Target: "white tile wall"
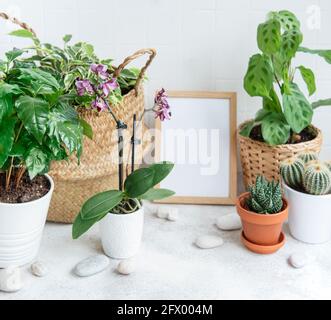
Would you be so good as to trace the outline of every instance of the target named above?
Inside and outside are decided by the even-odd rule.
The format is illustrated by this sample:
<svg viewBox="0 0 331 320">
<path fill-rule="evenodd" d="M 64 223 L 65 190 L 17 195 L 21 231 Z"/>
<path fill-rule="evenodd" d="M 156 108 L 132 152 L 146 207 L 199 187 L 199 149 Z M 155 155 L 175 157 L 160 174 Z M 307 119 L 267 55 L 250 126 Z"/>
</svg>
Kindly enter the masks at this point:
<svg viewBox="0 0 331 320">
<path fill-rule="evenodd" d="M 253 116 L 260 105 L 260 99 L 250 98 L 242 89 L 242 80 L 246 70 L 249 56 L 256 52 L 256 28 L 270 10 L 288 9 L 293 11 L 300 17 L 305 37 L 304 44 L 311 47 L 331 48 L 330 29 L 331 2 L 326 0 L 174 0 L 19 0 L 1 0 L 0 10 L 14 14 L 34 27 L 43 41 L 61 43 L 62 36 L 66 33 L 73 33 L 75 40 L 86 40 L 94 43 L 98 53 L 105 57 L 113 57 L 118 64 L 128 55 L 138 49 L 151 46 L 158 50 L 158 56 L 149 71 L 150 80 L 146 88 L 149 103 L 156 89 L 163 86 L 168 89 L 209 90 L 238 91 L 238 120 L 242 121 Z M 296 62 L 314 68 L 318 82 L 318 93 L 314 95 L 314 99 L 331 97 L 331 67 L 320 59 L 299 54 Z M 324 132 L 325 138 L 323 157 L 331 158 L 331 107 L 319 110 L 316 114 L 314 121 Z M 1 22 L 0 44 L 0 53 L 14 45 L 23 45 L 28 42 L 14 40 L 5 35 L 14 27 Z M 311 29 L 311 11 L 320 14 L 320 21 Z"/>
</svg>

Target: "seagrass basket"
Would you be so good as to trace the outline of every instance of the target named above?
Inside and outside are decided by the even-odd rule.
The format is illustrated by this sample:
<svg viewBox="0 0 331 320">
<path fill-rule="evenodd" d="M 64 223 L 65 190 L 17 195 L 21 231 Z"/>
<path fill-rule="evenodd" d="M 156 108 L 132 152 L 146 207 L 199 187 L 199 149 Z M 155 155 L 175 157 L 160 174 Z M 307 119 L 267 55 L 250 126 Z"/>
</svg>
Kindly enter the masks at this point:
<svg viewBox="0 0 331 320">
<path fill-rule="evenodd" d="M 280 163 L 289 158 L 308 150 L 313 152 L 320 153 L 323 139 L 321 131 L 317 128 L 313 127 L 316 133 L 316 138 L 310 141 L 296 144 L 287 144 L 275 146 L 271 146 L 265 143 L 254 140 L 248 137 L 244 137 L 238 133 L 239 144 L 240 148 L 240 155 L 243 173 L 244 184 L 247 188 L 250 184 L 254 184 L 258 175 L 263 175 L 270 180 L 274 179 L 279 182 L 280 178 Z M 239 127 L 239 133 L 246 123 L 246 122 Z"/>
<path fill-rule="evenodd" d="M 48 217 L 49 221 L 65 223 L 72 223 L 84 202 L 95 193 L 111 189 L 118 188 L 118 140 L 116 127 L 116 123 L 108 113 L 98 113 L 86 110 L 79 110 L 80 116 L 92 126 L 94 134 L 93 140 L 84 137 L 83 146 L 83 153 L 79 166 L 76 157 L 71 157 L 69 161 L 57 162 L 52 163 L 50 174 L 53 178 L 55 183 L 55 187 Z M 149 67 L 156 55 L 155 49 L 142 49 L 125 59 L 123 63 L 114 71 L 114 77 L 118 77 L 124 68 L 133 61 L 145 55 L 149 57 L 144 67 L 142 68 L 134 88 L 129 93 L 125 95 L 121 104 L 112 107 L 114 114 L 122 121 L 128 125 L 128 130 L 124 130 L 124 167 L 128 168 L 130 162 L 131 144 L 131 140 L 134 114 L 138 119 L 144 114 L 144 95 L 142 82 L 147 69 Z M 143 150 L 147 150 L 151 142 L 151 137 L 144 126 L 138 126 L 137 139 L 140 139 L 142 143 L 136 149 L 136 164 L 138 165 L 142 162 Z M 29 31 L 36 36 L 35 31 L 27 24 L 0 11 L 0 18 L 10 21 L 24 29 Z"/>
</svg>

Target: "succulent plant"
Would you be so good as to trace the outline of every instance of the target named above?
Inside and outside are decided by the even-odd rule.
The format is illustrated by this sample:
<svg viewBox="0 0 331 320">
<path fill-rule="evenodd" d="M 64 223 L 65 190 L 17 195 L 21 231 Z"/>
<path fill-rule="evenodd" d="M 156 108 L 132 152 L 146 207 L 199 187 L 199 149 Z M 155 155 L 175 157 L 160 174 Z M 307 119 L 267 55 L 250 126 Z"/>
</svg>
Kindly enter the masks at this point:
<svg viewBox="0 0 331 320">
<path fill-rule="evenodd" d="M 255 185 L 250 186 L 249 189 L 250 196 L 247 200 L 246 203 L 249 209 L 256 213 L 263 214 L 274 214 L 278 213 L 282 210 L 283 206 L 283 202 L 280 184 L 281 183 L 273 181 L 269 182 L 262 176 L 258 176 Z"/>
<path fill-rule="evenodd" d="M 331 173 L 329 169 L 326 165 L 321 162 L 316 162 L 314 161 L 306 166 L 303 181 L 303 186 L 306 192 L 313 195 L 324 195 L 330 192 L 331 186 Z"/>
<path fill-rule="evenodd" d="M 304 152 L 298 155 L 298 157 L 304 161 L 304 163 L 307 163 L 314 160 L 318 160 L 319 158 L 318 154 L 314 152 L 309 150 L 305 150 Z"/>
<path fill-rule="evenodd" d="M 297 157 L 293 157 L 288 159 L 281 163 L 280 167 L 281 175 L 284 181 L 288 186 L 292 188 L 297 189 L 302 187 L 305 165 L 304 161 L 301 158 Z"/>
<path fill-rule="evenodd" d="M 330 161 L 325 161 L 324 163 L 329 169 L 331 173 L 331 161 L 329 160 Z"/>
</svg>

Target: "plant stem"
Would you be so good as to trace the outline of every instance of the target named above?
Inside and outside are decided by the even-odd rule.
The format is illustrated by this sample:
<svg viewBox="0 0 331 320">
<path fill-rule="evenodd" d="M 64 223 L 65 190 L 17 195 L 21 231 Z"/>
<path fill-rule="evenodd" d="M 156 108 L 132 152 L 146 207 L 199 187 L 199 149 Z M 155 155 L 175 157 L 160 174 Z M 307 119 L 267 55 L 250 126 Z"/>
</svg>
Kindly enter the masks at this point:
<svg viewBox="0 0 331 320">
<path fill-rule="evenodd" d="M 13 168 L 14 157 L 11 158 L 11 163 L 9 168 L 7 172 L 6 173 L 6 189 L 7 193 L 9 191 L 11 176 Z"/>
</svg>

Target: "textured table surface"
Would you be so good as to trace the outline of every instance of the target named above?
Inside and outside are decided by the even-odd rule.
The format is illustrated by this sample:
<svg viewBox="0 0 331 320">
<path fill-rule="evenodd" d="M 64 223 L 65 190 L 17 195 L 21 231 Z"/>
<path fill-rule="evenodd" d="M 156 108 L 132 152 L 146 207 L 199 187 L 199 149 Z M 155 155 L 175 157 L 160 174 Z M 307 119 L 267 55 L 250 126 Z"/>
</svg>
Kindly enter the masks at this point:
<svg viewBox="0 0 331 320">
<path fill-rule="evenodd" d="M 85 258 L 102 252 L 97 226 L 78 241 L 71 240 L 71 227 L 66 225 L 48 224 L 45 229 L 39 258 L 49 266 L 49 274 L 44 278 L 37 278 L 31 275 L 28 266 L 23 268 L 24 287 L 20 292 L 12 294 L 0 293 L 0 299 L 175 299 L 331 299 L 331 243 L 315 246 L 303 244 L 290 237 L 286 225 L 287 242 L 285 247 L 276 254 L 268 256 L 257 255 L 246 250 L 240 243 L 240 232 L 221 232 L 215 226 L 215 220 L 220 216 L 234 211 L 234 207 L 206 206 L 178 206 L 180 213 L 180 220 L 176 222 L 169 222 L 156 218 L 153 212 L 154 204 L 147 207 L 143 245 L 138 260 L 138 266 L 136 272 L 130 276 L 121 276 L 115 272 L 118 261 L 112 260 L 110 268 L 102 273 L 89 278 L 79 278 L 72 274 L 72 270 L 76 263 Z M 209 250 L 198 249 L 192 244 L 199 235 L 221 235 L 226 243 L 221 247 Z M 287 260 L 292 253 L 304 251 L 316 256 L 316 261 L 302 269 L 292 269 Z"/>
</svg>

